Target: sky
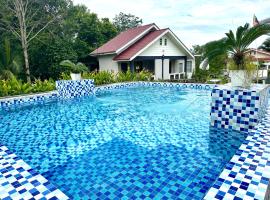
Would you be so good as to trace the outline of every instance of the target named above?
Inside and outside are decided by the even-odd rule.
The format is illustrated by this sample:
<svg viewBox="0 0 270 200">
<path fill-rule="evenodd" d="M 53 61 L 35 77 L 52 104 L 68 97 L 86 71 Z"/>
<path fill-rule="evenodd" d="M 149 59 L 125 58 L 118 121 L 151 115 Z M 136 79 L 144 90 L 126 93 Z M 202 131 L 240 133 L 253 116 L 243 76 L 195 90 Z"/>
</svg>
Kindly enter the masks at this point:
<svg viewBox="0 0 270 200">
<path fill-rule="evenodd" d="M 235 30 L 238 26 L 243 25 L 247 22 L 252 24 L 253 15 L 255 14 L 259 21 L 270 17 L 270 0 L 73 0 L 74 4 L 83 4 L 87 6 L 91 12 L 97 13 L 100 18 L 106 17 L 112 20 L 115 16 L 117 14 L 121 12 L 130 13 L 143 19 L 143 24 L 156 23 L 161 28 L 165 28 L 169 27 L 180 39 L 184 44 L 190 48 L 194 45 L 201 45 L 213 40 L 219 39 L 225 36 L 225 33 L 231 30 Z M 251 46 L 256 48 L 264 41 L 266 37 L 263 36 L 254 42 Z"/>
</svg>

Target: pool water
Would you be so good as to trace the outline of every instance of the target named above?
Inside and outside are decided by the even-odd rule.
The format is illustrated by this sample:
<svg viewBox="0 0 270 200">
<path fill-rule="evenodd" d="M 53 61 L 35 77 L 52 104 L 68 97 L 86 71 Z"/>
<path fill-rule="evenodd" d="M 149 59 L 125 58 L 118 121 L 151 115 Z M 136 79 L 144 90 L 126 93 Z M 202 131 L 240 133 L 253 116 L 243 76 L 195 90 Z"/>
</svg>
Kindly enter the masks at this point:
<svg viewBox="0 0 270 200">
<path fill-rule="evenodd" d="M 47 102 L 41 105 L 23 106 L 0 111 L 0 142 L 14 152 L 72 199 L 130 199 L 134 198 L 143 199 L 202 199 L 215 180 L 246 137 L 246 133 L 213 129 L 209 125 L 209 116 L 211 95 L 209 91 L 202 90 L 152 87 L 141 87 L 137 87 L 117 89 L 99 92 L 95 96 L 66 100 Z"/>
</svg>

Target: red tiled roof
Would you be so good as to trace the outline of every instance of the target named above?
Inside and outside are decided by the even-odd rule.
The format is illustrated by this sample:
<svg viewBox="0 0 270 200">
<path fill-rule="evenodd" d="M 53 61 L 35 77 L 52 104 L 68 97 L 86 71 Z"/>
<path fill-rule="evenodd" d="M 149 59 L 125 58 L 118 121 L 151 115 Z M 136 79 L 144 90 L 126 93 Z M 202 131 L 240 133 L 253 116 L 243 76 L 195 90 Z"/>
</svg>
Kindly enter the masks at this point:
<svg viewBox="0 0 270 200">
<path fill-rule="evenodd" d="M 163 33 L 169 29 L 163 29 L 161 30 L 156 30 L 149 33 L 142 38 L 134 44 L 124 51 L 115 57 L 114 60 L 129 60 L 131 58 L 137 53 L 145 47 L 151 42 L 158 37 Z"/>
<path fill-rule="evenodd" d="M 270 57 L 261 58 L 257 58 L 253 56 L 250 58 L 254 61 L 262 61 L 266 62 L 270 61 Z"/>
<path fill-rule="evenodd" d="M 246 52 L 255 51 L 263 54 L 270 55 L 270 52 L 264 51 L 265 50 L 250 48 L 252 49 L 250 49 Z"/>
<path fill-rule="evenodd" d="M 127 31 L 122 32 L 118 35 L 106 43 L 102 46 L 96 49 L 95 51 L 91 52 L 91 54 L 98 54 L 113 53 L 115 52 L 122 47 L 148 29 L 152 26 L 154 26 L 156 25 L 152 23 L 152 24 L 145 25 L 143 26 L 139 26 L 135 28 L 128 29 Z"/>
</svg>

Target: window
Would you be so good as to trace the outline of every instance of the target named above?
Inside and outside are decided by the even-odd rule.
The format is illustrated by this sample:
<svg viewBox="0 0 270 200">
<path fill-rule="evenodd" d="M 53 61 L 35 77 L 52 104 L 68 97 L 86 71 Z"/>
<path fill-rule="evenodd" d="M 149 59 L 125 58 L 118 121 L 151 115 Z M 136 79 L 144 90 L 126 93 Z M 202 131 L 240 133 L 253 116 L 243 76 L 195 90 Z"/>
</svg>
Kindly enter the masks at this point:
<svg viewBox="0 0 270 200">
<path fill-rule="evenodd" d="M 164 45 L 167 46 L 167 39 L 164 39 Z"/>
<path fill-rule="evenodd" d="M 179 73 L 183 73 L 184 72 L 184 68 L 183 63 L 179 63 Z"/>
<path fill-rule="evenodd" d="M 160 40 L 160 45 L 162 45 L 162 37 Z"/>
<path fill-rule="evenodd" d="M 187 72 L 190 73 L 192 72 L 192 61 L 187 61 Z"/>
</svg>

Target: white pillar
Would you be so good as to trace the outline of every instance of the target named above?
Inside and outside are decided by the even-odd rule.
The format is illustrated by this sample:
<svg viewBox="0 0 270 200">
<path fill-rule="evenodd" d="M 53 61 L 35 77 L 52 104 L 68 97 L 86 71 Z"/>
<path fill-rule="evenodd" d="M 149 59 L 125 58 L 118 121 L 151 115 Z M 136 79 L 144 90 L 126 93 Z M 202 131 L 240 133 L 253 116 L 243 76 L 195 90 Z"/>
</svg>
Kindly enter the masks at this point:
<svg viewBox="0 0 270 200">
<path fill-rule="evenodd" d="M 155 80 L 162 79 L 162 60 L 160 59 L 155 59 Z"/>
<path fill-rule="evenodd" d="M 169 74 L 169 59 L 164 59 L 163 66 L 163 79 L 166 80 L 170 79 Z"/>
</svg>

